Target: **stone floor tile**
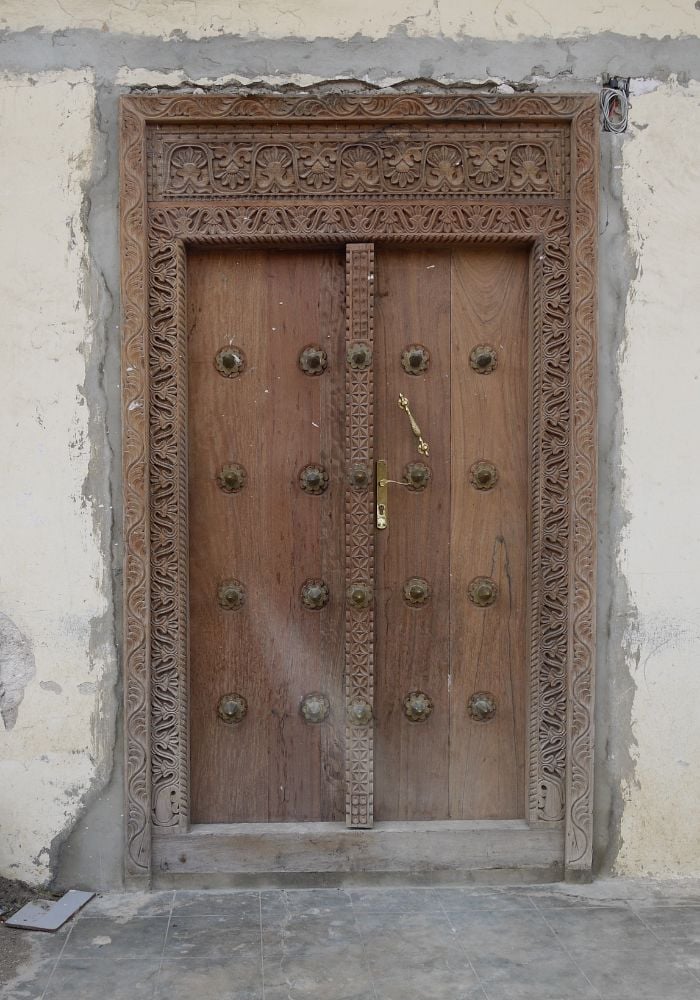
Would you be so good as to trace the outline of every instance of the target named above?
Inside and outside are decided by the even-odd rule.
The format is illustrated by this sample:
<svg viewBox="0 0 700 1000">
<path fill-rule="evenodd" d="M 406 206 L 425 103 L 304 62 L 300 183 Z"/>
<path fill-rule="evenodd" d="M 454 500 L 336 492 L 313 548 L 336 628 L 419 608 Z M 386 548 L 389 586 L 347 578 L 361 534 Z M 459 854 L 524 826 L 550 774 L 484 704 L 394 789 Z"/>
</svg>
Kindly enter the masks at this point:
<svg viewBox="0 0 700 1000">
<path fill-rule="evenodd" d="M 172 911 L 174 915 L 230 915 L 239 918 L 242 923 L 259 925 L 260 916 L 260 894 L 256 891 L 196 891 L 178 890 L 175 894 Z"/>
<path fill-rule="evenodd" d="M 450 910 L 447 915 L 459 941 L 470 956 L 475 953 L 498 956 L 506 949 L 526 951 L 533 948 L 558 947 L 553 931 L 536 909 L 526 910 L 517 909 L 501 910 L 490 908 Z"/>
<path fill-rule="evenodd" d="M 604 906 L 602 907 L 583 907 L 579 909 L 565 908 L 546 909 L 541 911 L 561 944 L 573 954 L 598 946 L 607 947 L 612 942 L 621 949 L 652 947 L 657 943 L 654 936 L 634 912 L 626 906 Z"/>
<path fill-rule="evenodd" d="M 128 919 L 138 916 L 169 916 L 173 899 L 175 894 L 173 890 L 164 891 L 111 893 L 96 895 L 76 916 L 75 920 L 105 916 L 121 919 Z"/>
<path fill-rule="evenodd" d="M 440 910 L 440 906 L 435 890 L 431 888 L 417 887 L 413 888 L 357 889 L 348 891 L 354 908 L 379 912 L 422 911 L 428 909 Z"/>
<path fill-rule="evenodd" d="M 528 894 L 494 890 L 490 892 L 475 892 L 472 888 L 448 887 L 435 888 L 435 896 L 445 910 L 449 911 L 460 911 L 466 909 L 520 910 L 531 911 L 536 907 Z"/>
<path fill-rule="evenodd" d="M 297 890 L 271 890 L 261 892 L 261 910 L 264 921 L 277 920 L 297 914 L 313 916 L 331 915 L 343 911 L 349 911 L 352 905 L 350 895 L 343 889 L 301 889 Z"/>
<path fill-rule="evenodd" d="M 242 949 L 237 956 L 235 948 L 230 958 L 203 956 L 169 959 L 163 960 L 157 980 L 156 997 L 171 1000 L 263 1000 L 263 981 L 261 955 Z"/>
<path fill-rule="evenodd" d="M 198 914 L 186 915 L 174 914 L 171 919 L 163 953 L 165 958 L 193 958 L 204 961 L 242 959 L 257 961 L 260 951 L 260 924 L 247 926 L 241 924 L 233 914 L 209 915 Z"/>
<path fill-rule="evenodd" d="M 475 973 L 470 967 L 466 973 L 455 970 L 442 969 L 433 967 L 425 970 L 412 969 L 403 971 L 397 970 L 393 976 L 385 978 L 374 977 L 374 987 L 379 1000 L 436 1000 L 485 1000 L 485 994 L 476 977 Z"/>
<path fill-rule="evenodd" d="M 658 939 L 668 942 L 690 942 L 700 945 L 700 906 L 683 905 L 675 907 L 667 906 L 650 906 L 634 909 L 638 916 Z"/>
<path fill-rule="evenodd" d="M 64 958 L 56 968 L 45 994 L 45 1000 L 150 1000 L 154 994 L 160 958 L 129 960 L 116 960 L 100 956 L 91 958 Z"/>
<path fill-rule="evenodd" d="M 510 946 L 510 942 L 504 941 L 500 954 L 492 952 L 486 956 L 474 951 L 471 955 L 472 964 L 489 1000 L 577 1000 L 600 1000 L 600 994 L 596 988 L 567 954 L 554 943 L 550 947 L 516 948 Z"/>
<path fill-rule="evenodd" d="M 66 925 L 56 933 L 35 932 L 8 928 L 0 923 L 0 1000 L 38 1000 L 42 995 L 72 927 Z"/>
<path fill-rule="evenodd" d="M 576 961 L 588 978 L 597 988 L 605 1000 L 615 997 L 619 1000 L 656 1000 L 659 996 L 666 1000 L 697 1000 L 700 995 L 700 982 L 688 970 L 675 950 L 660 943 L 655 946 L 622 950 L 611 941 L 606 949 L 598 946 L 576 955 Z"/>
<path fill-rule="evenodd" d="M 63 954 L 63 958 L 90 958 L 98 956 L 122 960 L 161 957 L 169 917 L 135 917 L 131 919 L 100 917 L 84 917 L 76 922 L 69 937 Z"/>
<path fill-rule="evenodd" d="M 302 950 L 277 949 L 271 954 L 265 946 L 263 950 L 264 959 L 263 968 L 265 1000 L 272 1000 L 276 997 L 293 1000 L 358 1000 L 367 996 L 372 997 L 372 985 L 361 941 L 342 939 L 324 941 L 314 946 L 310 943 Z"/>
</svg>

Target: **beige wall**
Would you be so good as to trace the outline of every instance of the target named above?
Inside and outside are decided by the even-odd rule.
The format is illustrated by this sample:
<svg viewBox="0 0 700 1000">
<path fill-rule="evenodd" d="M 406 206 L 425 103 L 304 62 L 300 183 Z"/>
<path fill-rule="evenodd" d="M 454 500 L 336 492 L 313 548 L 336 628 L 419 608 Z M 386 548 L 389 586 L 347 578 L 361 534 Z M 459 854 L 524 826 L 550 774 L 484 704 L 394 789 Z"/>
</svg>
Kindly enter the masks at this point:
<svg viewBox="0 0 700 1000">
<path fill-rule="evenodd" d="M 126 0 L 118 3 L 101 0 L 4 0 L 0 5 L 0 24 L 16 31 L 39 26 L 51 31 L 84 28 L 166 37 L 176 31 L 194 39 L 222 34 L 257 35 L 267 38 L 301 37 L 306 38 L 326 37 L 348 39 L 358 33 L 377 39 L 398 28 L 413 36 L 471 37 L 511 41 L 526 37 L 583 37 L 603 31 L 632 36 L 675 37 L 699 32 L 700 14 L 689 0 L 684 3 L 656 0 L 643 4 L 589 0 L 536 0 L 526 3 L 516 0 L 467 4 L 462 0 L 302 0 L 284 5 L 265 0 Z"/>
<path fill-rule="evenodd" d="M 94 89 L 90 73 L 69 71 L 3 79 L 0 83 L 0 133 L 4 149 L 0 161 L 0 456 L 0 608 L 2 613 L 0 653 L 0 871 L 34 882 L 48 877 L 52 841 L 76 820 L 84 795 L 111 764 L 109 720 L 114 718 L 114 698 L 102 690 L 101 678 L 116 656 L 112 644 L 94 640 L 94 626 L 107 612 L 111 587 L 86 486 L 91 458 L 104 463 L 105 453 L 95 456 L 84 385 L 93 332 L 88 254 L 82 219 L 95 142 Z"/>
<path fill-rule="evenodd" d="M 624 144 L 623 193 L 637 273 L 628 294 L 624 348 L 622 353 L 623 473 L 624 506 L 629 518 L 621 543 L 618 567 L 629 585 L 634 613 L 625 635 L 627 660 L 634 689 L 632 723 L 634 774 L 626 784 L 621 851 L 616 865 L 619 872 L 700 873 L 700 519 L 700 464 L 697 457 L 700 420 L 700 126 L 700 83 L 692 82 L 685 88 L 672 83 L 634 101 L 631 129 Z"/>
</svg>

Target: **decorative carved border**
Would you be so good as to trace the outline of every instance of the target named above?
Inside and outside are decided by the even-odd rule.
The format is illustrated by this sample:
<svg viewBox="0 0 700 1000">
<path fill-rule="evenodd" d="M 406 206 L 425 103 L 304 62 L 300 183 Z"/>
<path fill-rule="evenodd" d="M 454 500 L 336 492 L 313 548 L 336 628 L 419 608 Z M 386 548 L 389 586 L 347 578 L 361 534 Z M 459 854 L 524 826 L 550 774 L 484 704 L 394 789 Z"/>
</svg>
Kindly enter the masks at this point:
<svg viewBox="0 0 700 1000">
<path fill-rule="evenodd" d="M 597 191 L 597 118 L 595 98 L 565 95 L 520 97 L 367 94 L 295 98 L 228 94 L 200 96 L 176 94 L 122 99 L 122 247 L 125 560 L 125 677 L 127 874 L 133 878 L 149 878 L 152 827 L 161 835 L 188 829 L 187 672 L 187 574 L 185 320 L 185 248 L 187 244 L 346 243 L 386 239 L 394 242 L 515 241 L 532 246 L 533 408 L 531 425 L 532 467 L 530 822 L 566 822 L 565 861 L 570 875 L 590 871 L 592 842 L 592 723 L 595 567 L 595 300 Z M 481 196 L 472 202 L 448 192 L 416 191 L 398 198 L 358 192 L 349 197 L 277 192 L 273 198 L 204 195 L 147 204 L 151 121 L 182 132 L 188 143 L 214 126 L 231 137 L 265 123 L 291 142 L 286 123 L 294 122 L 294 142 L 306 142 L 301 126 L 348 121 L 407 129 L 439 121 L 470 123 L 486 119 L 538 130 L 554 122 L 569 129 L 570 198 Z"/>
<path fill-rule="evenodd" d="M 374 594 L 368 608 L 356 610 L 346 605 L 345 632 L 346 741 L 345 748 L 346 772 L 346 824 L 353 828 L 368 828 L 373 825 L 374 751 L 374 723 L 369 718 L 364 725 L 351 722 L 350 707 L 357 703 L 373 707 L 374 701 Z M 374 248 L 372 244 L 347 244 L 346 253 L 346 351 L 354 341 L 364 343 L 372 351 L 374 334 Z M 371 489 L 356 490 L 346 481 L 345 506 L 345 580 L 347 584 L 362 583 L 374 591 L 374 497 Z M 371 469 L 373 461 L 373 365 L 358 370 L 346 365 L 346 433 L 345 448 L 346 470 L 357 464 Z"/>
</svg>

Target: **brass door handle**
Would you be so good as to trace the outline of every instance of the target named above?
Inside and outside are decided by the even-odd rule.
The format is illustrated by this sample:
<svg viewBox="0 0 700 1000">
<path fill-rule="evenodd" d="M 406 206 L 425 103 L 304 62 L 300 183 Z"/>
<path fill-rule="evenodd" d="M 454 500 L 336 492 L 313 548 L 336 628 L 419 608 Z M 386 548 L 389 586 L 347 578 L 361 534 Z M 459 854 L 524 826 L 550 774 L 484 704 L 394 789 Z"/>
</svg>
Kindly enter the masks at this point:
<svg viewBox="0 0 700 1000">
<path fill-rule="evenodd" d="M 423 439 L 421 430 L 416 421 L 410 409 L 408 399 L 403 394 L 399 394 L 398 403 L 399 407 L 405 411 L 409 420 L 412 432 L 418 440 L 418 450 L 421 455 L 429 456 L 429 447 L 426 441 Z"/>
</svg>

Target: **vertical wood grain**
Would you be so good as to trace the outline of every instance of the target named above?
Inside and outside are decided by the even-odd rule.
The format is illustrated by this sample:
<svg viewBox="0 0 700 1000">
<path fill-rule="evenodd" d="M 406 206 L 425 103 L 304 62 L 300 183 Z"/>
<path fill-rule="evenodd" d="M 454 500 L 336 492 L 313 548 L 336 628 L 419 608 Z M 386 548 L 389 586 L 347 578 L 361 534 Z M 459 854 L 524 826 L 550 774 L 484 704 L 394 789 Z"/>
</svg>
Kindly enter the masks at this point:
<svg viewBox="0 0 700 1000">
<path fill-rule="evenodd" d="M 527 617 L 528 473 L 528 260 L 526 250 L 482 247 L 455 249 L 452 254 L 452 494 L 450 655 L 452 674 L 450 722 L 450 818 L 462 819 L 515 818 L 526 815 L 526 696 L 528 677 L 526 638 Z M 484 608 L 473 605 L 467 597 L 469 582 L 476 576 L 492 577 L 500 589 L 494 605 Z M 494 489 L 480 492 L 469 484 L 469 467 L 480 458 L 496 464 L 499 480 Z M 473 721 L 467 713 L 467 700 L 476 691 L 487 691 L 496 697 L 496 717 L 486 722 Z M 491 344 L 498 352 L 498 366 L 491 374 L 479 374 L 470 369 L 469 354 L 477 344 Z"/>
<path fill-rule="evenodd" d="M 380 249 L 377 262 L 375 455 L 388 461 L 389 478 L 401 481 L 408 462 L 424 461 L 432 470 L 432 482 L 419 493 L 396 485 L 389 485 L 389 527 L 377 533 L 376 812 L 378 820 L 443 819 L 448 815 L 449 689 L 450 397 L 450 251 Z M 401 363 L 402 351 L 412 344 L 421 344 L 431 352 L 428 371 L 416 376 L 405 373 Z M 402 705 L 407 695 L 418 689 L 430 697 L 435 707 L 428 720 L 409 722 Z M 408 606 L 403 597 L 403 584 L 411 577 L 425 578 L 432 592 L 424 607 Z M 430 448 L 430 457 L 422 458 L 405 413 L 398 406 L 399 392 L 404 394 Z"/>
<path fill-rule="evenodd" d="M 333 447 L 342 432 L 342 395 L 337 385 L 342 359 L 344 281 L 341 255 L 330 253 L 221 250 L 190 253 L 188 273 L 189 330 L 190 606 L 192 818 L 194 822 L 274 821 L 336 819 L 342 815 L 342 640 L 343 588 L 342 565 L 342 486 Z M 332 485 L 323 496 L 306 496 L 298 486 L 299 469 L 313 461 L 328 466 Z M 231 343 L 244 349 L 247 369 L 238 378 L 224 379 L 213 366 L 217 350 Z M 316 612 L 303 609 L 299 591 L 305 579 L 324 577 L 331 590 L 330 607 Z M 331 718 L 320 726 L 304 722 L 299 710 L 303 695 L 322 690 L 331 700 Z M 306 377 L 297 366 L 300 350 L 312 343 L 324 345 L 331 359 L 326 375 Z M 227 725 L 217 718 L 218 699 L 227 692 L 240 692 L 248 701 L 248 717 L 239 725 Z M 241 462 L 249 476 L 244 491 L 233 495 L 222 492 L 215 481 L 218 468 L 229 462 Z M 240 611 L 223 611 L 216 602 L 219 583 L 234 577 L 246 585 L 246 604 Z"/>
</svg>

